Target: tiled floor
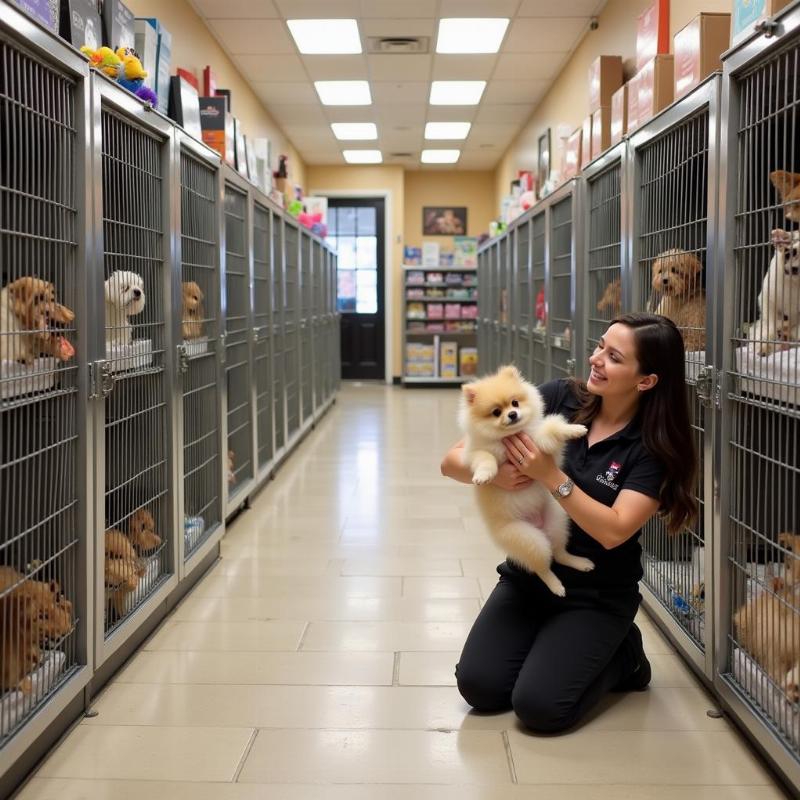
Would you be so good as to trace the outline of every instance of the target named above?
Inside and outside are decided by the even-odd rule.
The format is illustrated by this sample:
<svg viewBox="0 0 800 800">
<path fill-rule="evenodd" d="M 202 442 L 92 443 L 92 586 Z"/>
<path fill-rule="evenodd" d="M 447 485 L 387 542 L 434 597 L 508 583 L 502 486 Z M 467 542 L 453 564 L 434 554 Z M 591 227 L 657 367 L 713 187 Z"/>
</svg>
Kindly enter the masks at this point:
<svg viewBox="0 0 800 800">
<path fill-rule="evenodd" d="M 653 687 L 646 693 L 615 696 L 580 730 L 554 738 L 525 734 L 512 714 L 472 715 L 454 688 L 453 666 L 471 622 L 496 580 L 497 555 L 476 518 L 469 489 L 441 479 L 437 465 L 447 445 L 454 441 L 456 392 L 346 385 L 335 408 L 225 537 L 222 560 L 96 701 L 97 718 L 84 721 L 51 756 L 20 796 L 25 800 L 142 800 L 506 800 L 536 797 L 545 800 L 763 800 L 784 796 L 728 723 L 705 715 L 712 704 L 677 655 L 644 617 L 641 625 L 654 670 Z"/>
</svg>

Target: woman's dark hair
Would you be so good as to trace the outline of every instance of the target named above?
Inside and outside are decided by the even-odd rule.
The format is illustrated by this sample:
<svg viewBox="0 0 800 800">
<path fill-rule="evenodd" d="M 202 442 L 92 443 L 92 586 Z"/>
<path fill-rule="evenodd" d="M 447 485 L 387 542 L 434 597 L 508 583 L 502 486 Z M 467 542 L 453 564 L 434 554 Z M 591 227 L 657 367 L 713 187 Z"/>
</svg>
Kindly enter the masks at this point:
<svg viewBox="0 0 800 800">
<path fill-rule="evenodd" d="M 694 492 L 697 468 L 697 457 L 692 434 L 685 380 L 685 360 L 683 339 L 677 326 L 667 317 L 646 313 L 630 313 L 615 318 L 610 324 L 618 323 L 633 329 L 640 372 L 644 375 L 653 374 L 659 376 L 656 386 L 641 394 L 639 409 L 643 442 L 648 451 L 661 460 L 667 470 L 660 492 L 660 503 L 669 533 L 676 534 L 691 526 L 697 517 L 698 505 Z M 576 382 L 575 386 L 581 406 L 573 421 L 589 425 L 599 412 L 602 401 L 600 396 L 591 395 L 583 382 Z"/>
</svg>

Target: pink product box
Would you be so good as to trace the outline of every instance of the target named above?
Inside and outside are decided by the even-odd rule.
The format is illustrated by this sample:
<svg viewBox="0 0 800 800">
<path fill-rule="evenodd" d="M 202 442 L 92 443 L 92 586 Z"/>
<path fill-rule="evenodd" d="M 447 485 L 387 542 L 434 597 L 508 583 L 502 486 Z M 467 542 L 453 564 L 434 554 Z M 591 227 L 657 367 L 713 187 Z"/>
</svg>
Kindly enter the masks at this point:
<svg viewBox="0 0 800 800">
<path fill-rule="evenodd" d="M 470 319 L 476 319 L 478 315 L 478 310 L 477 305 L 465 305 L 461 307 L 461 318 Z"/>
<path fill-rule="evenodd" d="M 427 319 L 443 319 L 444 315 L 444 308 L 442 304 L 438 303 L 429 303 L 427 310 Z"/>
<path fill-rule="evenodd" d="M 457 303 L 446 303 L 445 306 L 445 319 L 456 319 L 460 318 L 461 314 L 461 305 Z"/>
<path fill-rule="evenodd" d="M 445 332 L 445 327 L 444 323 L 426 323 L 426 332 Z"/>
</svg>

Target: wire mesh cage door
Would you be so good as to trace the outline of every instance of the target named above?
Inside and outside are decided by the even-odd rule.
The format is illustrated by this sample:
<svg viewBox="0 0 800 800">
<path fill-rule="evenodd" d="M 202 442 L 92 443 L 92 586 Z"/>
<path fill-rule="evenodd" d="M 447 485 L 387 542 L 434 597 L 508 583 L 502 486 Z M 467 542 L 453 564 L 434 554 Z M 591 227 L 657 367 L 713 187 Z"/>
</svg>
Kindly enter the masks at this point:
<svg viewBox="0 0 800 800">
<path fill-rule="evenodd" d="M 285 265 L 283 222 L 280 216 L 273 212 L 271 218 L 273 264 L 271 286 L 272 320 L 272 368 L 274 449 L 276 457 L 282 452 L 286 443 L 286 405 L 284 367 L 285 334 L 284 327 L 284 287 Z"/>
<path fill-rule="evenodd" d="M 10 768 L 28 744 L 82 688 L 88 678 L 90 627 L 88 564 L 92 562 L 85 535 L 92 510 L 91 464 L 87 464 L 88 437 L 86 388 L 79 379 L 79 365 L 86 364 L 86 239 L 88 100 L 87 70 L 81 60 L 43 35 L 35 37 L 51 52 L 47 59 L 28 42 L 17 42 L 14 31 L 20 16 L 10 8 L 0 9 L 0 295 L 0 623 L 0 776 Z"/>
<path fill-rule="evenodd" d="M 102 364 L 104 407 L 104 464 L 98 471 L 104 495 L 99 519 L 105 519 L 103 545 L 103 591 L 98 598 L 104 617 L 98 661 L 126 637 L 121 631 L 113 644 L 105 644 L 141 606 L 160 592 L 175 573 L 174 442 L 174 344 L 171 328 L 172 274 L 170 238 L 173 129 L 163 120 L 146 123 L 140 104 L 96 77 L 95 107 L 99 116 L 99 136 L 94 142 L 102 190 L 97 201 L 102 234 L 105 360 Z"/>
<path fill-rule="evenodd" d="M 333 377 L 332 392 L 338 392 L 341 386 L 341 317 L 337 308 L 337 289 L 338 257 L 334 251 L 330 251 L 331 276 L 329 283 L 330 296 L 329 300 L 332 316 L 333 349 L 332 354 L 332 363 Z"/>
<path fill-rule="evenodd" d="M 531 379 L 537 385 L 545 382 L 549 376 L 548 361 L 548 349 L 546 343 L 547 325 L 546 264 L 547 242 L 547 211 L 543 209 L 531 219 L 531 301 L 533 305 L 533 324 L 531 338 L 532 361 L 531 372 Z"/>
<path fill-rule="evenodd" d="M 714 289 L 725 295 L 722 328 L 725 376 L 719 446 L 721 470 L 720 534 L 717 538 L 720 594 L 716 610 L 716 644 L 723 691 L 734 686 L 735 712 L 758 737 L 796 790 L 800 791 L 800 507 L 800 259 L 796 185 L 800 178 L 800 143 L 797 134 L 800 70 L 800 15 L 795 11 L 781 24 L 785 35 L 776 41 L 760 40 L 725 64 L 728 136 L 724 143 L 722 184 L 726 189 L 726 241 L 720 269 L 724 266 L 725 283 L 717 282 Z"/>
<path fill-rule="evenodd" d="M 220 279 L 220 186 L 219 165 L 208 161 L 196 153 L 188 140 L 182 140 L 179 149 L 180 213 L 180 255 L 181 273 L 179 350 L 182 402 L 182 495 L 183 559 L 187 561 L 219 530 L 224 518 L 223 497 L 223 471 L 221 427 L 221 395 L 219 391 Z"/>
<path fill-rule="evenodd" d="M 272 239 L 272 213 L 258 202 L 253 203 L 253 268 L 254 310 L 253 363 L 255 383 L 257 471 L 260 477 L 271 468 L 274 455 L 273 406 L 273 381 L 271 352 L 272 342 L 272 268 L 273 262 Z"/>
<path fill-rule="evenodd" d="M 495 372 L 501 364 L 501 354 L 502 350 L 501 339 L 501 311 L 500 307 L 501 297 L 500 255 L 501 253 L 499 241 L 494 243 L 491 249 L 489 266 L 490 276 L 491 325 L 490 342 L 490 372 Z"/>
<path fill-rule="evenodd" d="M 301 260 L 301 279 L 300 294 L 301 298 L 300 315 L 300 367 L 301 417 L 301 423 L 305 423 L 313 417 L 313 302 L 314 297 L 313 274 L 315 268 L 313 257 L 313 241 L 308 233 L 299 229 Z"/>
<path fill-rule="evenodd" d="M 330 314 L 328 305 L 330 268 L 330 257 L 327 248 L 324 244 L 319 247 L 319 303 L 316 348 L 316 358 L 318 369 L 319 390 L 316 394 L 316 402 L 318 406 L 326 404 L 331 394 L 330 383 L 330 360 L 329 356 Z"/>
<path fill-rule="evenodd" d="M 300 299 L 299 229 L 284 219 L 283 226 L 285 267 L 283 304 L 284 314 L 284 376 L 286 399 L 287 441 L 299 430 L 301 422 L 300 346 L 300 323 L 299 318 L 301 298 Z"/>
<path fill-rule="evenodd" d="M 512 356 L 513 339 L 511 329 L 511 293 L 512 289 L 511 280 L 512 246 L 510 235 L 506 235 L 500 241 L 498 247 L 498 265 L 499 315 L 499 335 L 498 364 L 503 365 L 511 362 Z"/>
<path fill-rule="evenodd" d="M 228 494 L 228 510 L 251 488 L 255 475 L 253 444 L 253 403 L 251 359 L 252 303 L 249 248 L 248 194 L 244 189 L 227 180 L 224 191 L 225 240 L 225 319 L 226 327 L 225 350 L 227 444 L 226 463 Z"/>
<path fill-rule="evenodd" d="M 631 150 L 633 185 L 631 217 L 633 238 L 632 279 L 633 309 L 668 315 L 678 326 L 684 339 L 687 400 L 698 466 L 694 492 L 699 508 L 697 521 L 680 535 L 668 535 L 663 519 L 655 517 L 644 527 L 642 537 L 644 583 L 661 612 L 683 634 L 689 654 L 707 673 L 712 667 L 706 655 L 706 641 L 705 588 L 710 568 L 706 569 L 706 529 L 711 523 L 711 506 L 706 493 L 711 466 L 707 458 L 711 451 L 711 401 L 705 382 L 707 327 L 705 276 L 711 266 L 707 260 L 708 246 L 716 237 L 715 222 L 717 167 L 712 122 L 717 116 L 718 80 L 708 82 L 634 137 Z"/>
<path fill-rule="evenodd" d="M 577 370 L 579 375 L 586 375 L 586 359 L 594 350 L 611 321 L 622 312 L 622 193 L 623 171 L 622 144 L 606 156 L 595 171 L 586 172 L 584 218 L 586 226 L 585 247 L 586 255 L 585 259 L 586 279 L 583 286 L 583 295 L 584 349 L 575 349 L 581 361 Z"/>
<path fill-rule="evenodd" d="M 546 292 L 547 304 L 547 320 L 549 335 L 550 377 L 554 379 L 575 375 L 575 360 L 573 353 L 575 338 L 575 307 L 576 273 L 578 261 L 576 257 L 574 215 L 576 187 L 574 183 L 568 194 L 562 199 L 554 199 L 549 209 L 549 286 Z"/>
<path fill-rule="evenodd" d="M 478 254 L 477 276 L 478 292 L 478 311 L 477 328 L 478 366 L 480 374 L 486 373 L 488 366 L 488 328 L 489 324 L 488 313 L 488 267 L 489 249 L 485 247 Z"/>
<path fill-rule="evenodd" d="M 533 368 L 532 333 L 534 322 L 534 308 L 532 286 L 531 252 L 532 242 L 532 221 L 526 220 L 519 224 L 516 230 L 516 265 L 511 299 L 514 318 L 514 362 L 528 380 L 532 380 Z"/>
</svg>

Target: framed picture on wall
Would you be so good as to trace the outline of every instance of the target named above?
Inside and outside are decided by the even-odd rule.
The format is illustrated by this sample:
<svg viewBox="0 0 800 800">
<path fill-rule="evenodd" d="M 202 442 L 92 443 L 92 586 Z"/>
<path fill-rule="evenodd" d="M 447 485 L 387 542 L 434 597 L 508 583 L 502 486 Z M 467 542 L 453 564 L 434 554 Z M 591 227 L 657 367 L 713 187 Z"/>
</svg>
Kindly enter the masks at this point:
<svg viewBox="0 0 800 800">
<path fill-rule="evenodd" d="M 467 207 L 423 207 L 423 236 L 430 236 L 443 235 L 450 236 L 462 236 L 467 234 Z"/>
<path fill-rule="evenodd" d="M 538 157 L 537 180 L 537 193 L 541 199 L 543 188 L 549 177 L 551 166 L 551 151 L 550 130 L 549 128 L 538 138 Z"/>
</svg>

